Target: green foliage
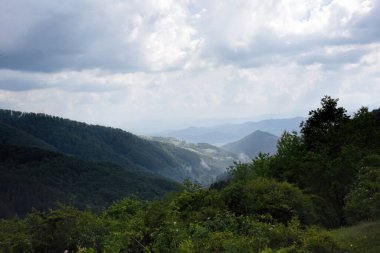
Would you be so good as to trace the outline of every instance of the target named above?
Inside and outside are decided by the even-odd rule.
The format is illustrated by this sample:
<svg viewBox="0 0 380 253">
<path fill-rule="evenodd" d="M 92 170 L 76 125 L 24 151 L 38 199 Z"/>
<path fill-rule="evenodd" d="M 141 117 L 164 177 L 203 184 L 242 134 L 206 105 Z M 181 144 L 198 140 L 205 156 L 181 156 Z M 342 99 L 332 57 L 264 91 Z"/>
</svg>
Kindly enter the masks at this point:
<svg viewBox="0 0 380 253">
<path fill-rule="evenodd" d="M 228 172 L 232 175 L 233 179 L 233 181 L 237 181 L 244 182 L 248 180 L 253 178 L 264 177 L 269 177 L 271 165 L 273 158 L 268 154 L 259 153 L 252 161 L 251 163 L 235 163 L 235 165 L 228 168 Z"/>
<path fill-rule="evenodd" d="M 32 212 L 25 219 L 0 220 L 0 244 L 4 252 L 62 252 L 66 249 L 77 252 L 117 252 L 121 249 L 127 249 L 127 252 L 272 252 L 340 252 L 340 247 L 331 238 L 316 230 L 304 229 L 296 219 L 288 221 L 286 225 L 281 223 L 261 221 L 250 215 L 236 215 L 227 210 L 214 190 L 196 189 L 191 186 L 191 191 L 185 188 L 182 192 L 163 201 L 141 202 L 135 199 L 125 199 L 114 204 L 98 216 L 88 211 L 82 211 L 69 207 L 64 206 L 46 213 Z M 212 204 L 213 214 L 207 208 L 207 204 Z M 220 204 L 209 203 L 210 199 L 215 200 Z"/>
<path fill-rule="evenodd" d="M 101 238 L 105 232 L 102 220 L 90 212 L 77 210 L 70 207 L 62 206 L 60 209 L 52 210 L 45 214 L 35 211 L 27 215 L 25 219 L 1 220 L 0 225 L 0 245 L 3 252 L 62 252 L 66 249 L 73 250 L 79 247 L 85 247 L 97 249 L 101 246 Z"/>
<path fill-rule="evenodd" d="M 306 121 L 301 124 L 302 129 L 301 130 L 304 142 L 307 148 L 313 150 L 325 147 L 326 144 L 332 144 L 331 148 L 334 148 L 333 144 L 340 140 L 338 134 L 340 128 L 347 122 L 349 118 L 346 114 L 346 110 L 342 107 L 337 107 L 338 99 L 333 99 L 329 96 L 325 96 L 321 101 L 321 108 L 316 109 L 309 112 L 309 117 Z M 333 152 L 332 149 L 329 151 Z"/>
<path fill-rule="evenodd" d="M 367 220 L 367 221 L 376 220 L 380 218 L 380 156 L 372 156 L 366 160 L 376 161 L 375 165 L 362 167 L 359 173 L 358 180 L 356 184 L 350 192 L 346 197 L 346 201 L 344 209 L 345 213 L 347 219 L 350 224 L 356 223 L 360 221 Z"/>
<path fill-rule="evenodd" d="M 28 232 L 28 227 L 25 221 L 18 218 L 15 218 L 7 220 L 0 220 L 0 249 L 5 253 L 11 253 L 22 252 L 29 253 L 33 252 L 31 240 L 31 236 Z"/>
<path fill-rule="evenodd" d="M 346 223 L 344 212 L 345 199 L 354 184 L 357 184 L 358 172 L 366 156 L 373 155 L 380 155 L 380 122 L 376 117 L 374 112 L 368 112 L 368 108 L 362 108 L 354 115 L 352 119 L 345 114 L 345 109 L 337 106 L 338 100 L 327 96 L 321 102 L 322 107 L 310 112 L 310 117 L 302 124 L 301 135 L 294 133 L 284 133 L 278 143 L 277 153 L 273 156 L 269 166 L 269 176 L 295 184 L 306 193 L 311 194 L 316 206 L 319 222 L 325 226 L 336 227 Z"/>
<path fill-rule="evenodd" d="M 295 186 L 285 182 L 277 182 L 276 180 L 263 178 L 258 178 L 256 179 L 251 179 L 243 184 L 239 182 L 230 185 L 223 191 L 223 195 L 231 210 L 238 214 L 247 215 L 268 215 L 278 222 L 287 223 L 293 218 L 298 217 L 304 224 L 310 224 L 315 221 L 313 205 L 311 199 L 306 195 L 305 195 Z"/>
<path fill-rule="evenodd" d="M 304 252 L 319 253 L 344 253 L 345 251 L 344 249 L 340 247 L 336 241 L 335 241 L 325 232 L 317 231 L 312 229 L 306 232 L 308 233 L 304 236 L 302 249 Z"/>
<path fill-rule="evenodd" d="M 157 198 L 169 192 L 177 189 L 177 184 L 168 180 L 147 175 L 129 172 L 117 166 L 109 164 L 99 164 L 83 161 L 54 152 L 36 148 L 9 146 L 0 145 L 0 213 L 0 217 L 8 217 L 16 214 L 23 215 L 28 212 L 34 207 L 40 210 L 45 210 L 55 206 L 57 202 L 70 203 L 81 208 L 91 207 L 96 210 L 100 210 L 127 195 L 135 195 L 143 199 Z"/>
</svg>

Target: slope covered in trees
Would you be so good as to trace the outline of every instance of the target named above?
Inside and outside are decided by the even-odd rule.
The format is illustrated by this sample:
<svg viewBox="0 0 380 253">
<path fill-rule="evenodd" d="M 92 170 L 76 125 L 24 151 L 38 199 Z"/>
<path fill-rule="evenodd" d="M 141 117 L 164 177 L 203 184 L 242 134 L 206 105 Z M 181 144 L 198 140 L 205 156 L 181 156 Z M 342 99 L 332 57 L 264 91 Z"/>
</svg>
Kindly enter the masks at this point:
<svg viewBox="0 0 380 253">
<path fill-rule="evenodd" d="M 229 169 L 230 177 L 224 182 L 217 183 L 206 189 L 197 184 L 185 183 L 181 191 L 173 194 L 162 200 L 148 201 L 127 198 L 113 204 L 102 213 L 96 214 L 89 211 L 79 211 L 70 207 L 63 207 L 44 213 L 35 211 L 20 219 L 0 220 L 0 244 L 5 252 L 60 252 L 66 249 L 78 252 L 128 252 L 204 252 L 311 253 L 340 253 L 377 252 L 380 211 L 380 110 L 369 112 L 367 108 L 362 108 L 352 117 L 347 116 L 345 110 L 337 105 L 338 100 L 326 97 L 322 99 L 321 108 L 311 111 L 309 117 L 302 125 L 301 134 L 285 133 L 278 142 L 277 152 L 273 155 L 260 155 L 248 164 L 239 163 Z M 349 234 L 343 234 L 347 233 L 366 236 L 352 241 Z M 349 228 L 341 227 L 362 222 L 366 224 Z M 365 233 L 359 229 L 362 225 L 370 229 Z M 332 232 L 325 228 L 335 228 Z"/>
<path fill-rule="evenodd" d="M 204 169 L 200 156 L 196 153 L 170 144 L 144 139 L 125 131 L 113 128 L 87 124 L 42 114 L 16 112 L 7 110 L 0 110 L 0 123 L 8 128 L 18 132 L 13 136 L 19 136 L 18 139 L 23 139 L 31 144 L 33 140 L 27 141 L 26 134 L 29 139 L 39 140 L 40 144 L 44 143 L 55 150 L 65 154 L 75 156 L 83 160 L 101 162 L 107 162 L 138 171 L 149 171 L 175 180 L 181 182 L 185 179 L 189 179 L 198 181 L 205 185 L 210 183 L 224 167 L 213 170 Z M 16 145 L 18 145 L 20 141 L 14 141 Z"/>
<path fill-rule="evenodd" d="M 57 203 L 69 203 L 81 208 L 91 207 L 97 211 L 126 196 L 135 196 L 142 199 L 151 199 L 161 197 L 167 193 L 176 190 L 178 186 L 174 182 L 150 173 L 136 173 L 111 164 L 88 162 L 54 152 L 35 148 L 0 145 L 0 217 L 12 216 L 16 214 L 22 215 L 34 209 L 43 210 L 54 207 Z"/>
<path fill-rule="evenodd" d="M 0 144 L 11 145 L 20 146 L 31 147 L 35 147 L 43 149 L 51 150 L 55 150 L 56 149 L 52 146 L 41 140 L 21 130 L 0 122 Z"/>
</svg>

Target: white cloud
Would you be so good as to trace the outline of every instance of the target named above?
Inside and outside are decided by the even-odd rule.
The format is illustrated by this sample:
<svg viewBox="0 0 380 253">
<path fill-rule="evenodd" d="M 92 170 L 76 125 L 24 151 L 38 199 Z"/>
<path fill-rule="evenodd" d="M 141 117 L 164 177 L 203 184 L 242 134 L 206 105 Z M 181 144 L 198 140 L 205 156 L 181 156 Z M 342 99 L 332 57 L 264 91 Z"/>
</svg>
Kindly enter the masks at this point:
<svg viewBox="0 0 380 253">
<path fill-rule="evenodd" d="M 95 123 L 126 127 L 146 127 L 142 122 L 162 120 L 169 125 L 177 121 L 201 118 L 217 118 L 250 117 L 266 114 L 293 115 L 306 112 L 319 104 L 320 99 L 324 94 L 340 97 L 343 104 L 353 110 L 362 104 L 376 106 L 380 83 L 380 45 L 379 11 L 380 1 L 370 0 L 329 1 L 325 0 L 257 1 L 240 0 L 236 1 L 171 0 L 127 1 L 116 0 L 78 1 L 10 1 L 0 0 L 0 40 L 0 106 L 21 110 L 43 112 Z"/>
</svg>

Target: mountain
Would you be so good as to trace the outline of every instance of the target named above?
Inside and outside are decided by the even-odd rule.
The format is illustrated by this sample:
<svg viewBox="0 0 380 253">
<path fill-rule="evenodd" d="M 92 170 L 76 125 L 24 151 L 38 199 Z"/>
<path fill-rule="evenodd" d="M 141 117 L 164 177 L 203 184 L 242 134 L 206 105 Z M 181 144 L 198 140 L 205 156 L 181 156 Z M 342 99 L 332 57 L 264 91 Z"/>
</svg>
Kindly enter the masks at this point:
<svg viewBox="0 0 380 253">
<path fill-rule="evenodd" d="M 240 160 L 244 161 L 248 161 L 256 157 L 260 153 L 268 153 L 273 154 L 276 152 L 276 148 L 278 137 L 272 134 L 258 130 L 235 142 L 230 143 L 223 146 L 223 148 L 238 155 L 239 155 Z"/>
<path fill-rule="evenodd" d="M 157 198 L 169 192 L 177 189 L 178 185 L 172 181 L 150 173 L 139 173 L 112 164 L 88 162 L 52 151 L 31 147 L 22 147 L 6 145 L 0 145 L 0 217 L 7 217 L 15 214 L 22 215 L 28 212 L 33 208 L 40 210 L 51 208 L 58 202 L 69 203 L 81 208 L 91 207 L 95 209 L 101 209 L 124 197 L 133 195 L 142 199 L 150 199 Z"/>
<path fill-rule="evenodd" d="M 198 153 L 167 143 L 141 138 L 128 132 L 118 129 L 95 125 L 90 125 L 44 114 L 26 113 L 18 112 L 7 110 L 0 110 L 0 122 L 5 130 L 4 131 L 12 132 L 14 144 L 5 138 L 3 143 L 18 145 L 19 140 L 24 140 L 24 146 L 34 146 L 43 148 L 44 144 L 48 150 L 49 149 L 87 161 L 102 162 L 112 163 L 132 171 L 151 172 L 174 180 L 180 182 L 186 179 L 196 180 L 205 185 L 209 184 L 216 177 L 215 171 L 205 168 L 203 161 Z M 226 168 L 218 167 L 221 172 Z"/>
<path fill-rule="evenodd" d="M 279 136 L 281 136 L 284 131 L 299 131 L 300 123 L 305 119 L 302 117 L 294 117 L 296 118 L 282 119 L 269 119 L 256 122 L 248 122 L 240 124 L 229 124 L 219 125 L 212 127 L 192 127 L 180 130 L 163 132 L 159 135 L 166 137 L 171 137 L 193 143 L 203 142 L 221 146 L 230 142 L 236 141 L 257 130 L 264 131 Z"/>
<path fill-rule="evenodd" d="M 51 150 L 55 150 L 55 148 L 40 139 L 39 139 L 23 131 L 8 125 L 0 122 L 0 143 L 3 144 L 14 145 L 19 146 L 36 147 Z"/>
</svg>

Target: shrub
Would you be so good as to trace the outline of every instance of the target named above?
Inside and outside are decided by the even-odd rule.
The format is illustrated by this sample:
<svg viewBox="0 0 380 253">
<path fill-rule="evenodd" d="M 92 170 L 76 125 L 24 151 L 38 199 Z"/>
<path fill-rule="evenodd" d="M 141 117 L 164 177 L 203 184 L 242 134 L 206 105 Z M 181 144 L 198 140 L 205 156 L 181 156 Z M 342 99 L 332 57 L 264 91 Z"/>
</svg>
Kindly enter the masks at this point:
<svg viewBox="0 0 380 253">
<path fill-rule="evenodd" d="M 360 221 L 367 220 L 367 221 L 379 219 L 380 217 L 380 167 L 363 167 L 360 171 L 358 181 L 352 190 L 347 196 L 345 200 L 345 204 L 344 209 L 347 222 L 351 224 L 356 223 Z"/>
<path fill-rule="evenodd" d="M 295 186 L 285 182 L 279 182 L 272 179 L 259 178 L 249 180 L 243 185 L 240 183 L 236 183 L 232 184 L 224 190 L 224 198 L 231 210 L 238 214 L 247 215 L 264 215 L 269 214 L 274 220 L 284 223 L 286 223 L 297 216 L 303 224 L 309 224 L 315 222 L 315 217 L 313 205 L 311 200 L 308 195 L 303 194 L 301 190 Z"/>
</svg>

